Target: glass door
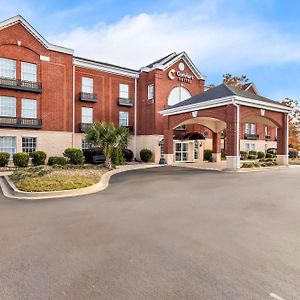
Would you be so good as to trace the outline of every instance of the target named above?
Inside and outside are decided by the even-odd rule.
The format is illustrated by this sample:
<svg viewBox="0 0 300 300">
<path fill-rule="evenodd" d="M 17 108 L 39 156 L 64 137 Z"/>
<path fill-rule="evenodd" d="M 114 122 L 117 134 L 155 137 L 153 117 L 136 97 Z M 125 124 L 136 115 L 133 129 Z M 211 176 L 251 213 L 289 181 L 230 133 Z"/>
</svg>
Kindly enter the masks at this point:
<svg viewBox="0 0 300 300">
<path fill-rule="evenodd" d="M 176 142 L 175 145 L 175 161 L 177 162 L 181 162 L 188 161 L 188 143 L 186 142 Z"/>
</svg>

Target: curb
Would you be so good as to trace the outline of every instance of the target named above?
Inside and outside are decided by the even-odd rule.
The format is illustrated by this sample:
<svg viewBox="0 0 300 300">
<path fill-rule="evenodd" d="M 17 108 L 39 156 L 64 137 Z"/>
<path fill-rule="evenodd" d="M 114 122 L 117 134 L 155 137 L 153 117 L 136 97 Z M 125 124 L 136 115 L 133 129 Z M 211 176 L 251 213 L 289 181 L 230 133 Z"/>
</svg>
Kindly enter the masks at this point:
<svg viewBox="0 0 300 300">
<path fill-rule="evenodd" d="M 0 176 L 0 186 L 5 197 L 9 198 L 27 200 L 51 199 L 54 198 L 70 197 L 81 196 L 96 193 L 104 190 L 108 187 L 110 179 L 113 176 L 120 173 L 137 170 L 153 168 L 158 167 L 162 167 L 163 165 L 154 164 L 152 165 L 147 165 L 121 166 L 102 175 L 99 182 L 89 187 L 79 189 L 59 191 L 45 192 L 27 192 L 21 191 L 15 187 L 15 186 L 9 179 L 7 174 Z"/>
</svg>

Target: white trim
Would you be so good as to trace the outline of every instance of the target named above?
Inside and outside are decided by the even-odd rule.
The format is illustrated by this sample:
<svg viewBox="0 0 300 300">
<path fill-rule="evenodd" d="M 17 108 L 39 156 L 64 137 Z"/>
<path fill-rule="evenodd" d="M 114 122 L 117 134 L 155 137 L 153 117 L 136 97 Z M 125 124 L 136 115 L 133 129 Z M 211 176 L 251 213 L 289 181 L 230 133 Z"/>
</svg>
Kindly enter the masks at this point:
<svg viewBox="0 0 300 300">
<path fill-rule="evenodd" d="M 109 66 L 104 64 L 100 62 L 94 62 L 81 58 L 73 58 L 73 65 L 77 66 L 78 67 L 100 71 L 113 74 L 124 76 L 126 77 L 137 78 L 139 77 L 139 72 L 137 71 L 125 69 L 121 67 L 115 66 Z"/>
<path fill-rule="evenodd" d="M 20 24 L 26 29 L 40 42 L 49 50 L 68 54 L 73 55 L 74 51 L 73 49 L 55 45 L 50 43 L 32 27 L 20 14 L 16 16 L 8 19 L 4 21 L 0 22 L 0 30 L 11 26 L 19 23 Z"/>
<path fill-rule="evenodd" d="M 260 94 L 257 88 L 253 82 L 251 83 L 250 84 L 245 90 L 246 91 L 247 91 L 251 88 L 249 87 L 252 87 L 257 95 L 261 95 Z"/>
</svg>

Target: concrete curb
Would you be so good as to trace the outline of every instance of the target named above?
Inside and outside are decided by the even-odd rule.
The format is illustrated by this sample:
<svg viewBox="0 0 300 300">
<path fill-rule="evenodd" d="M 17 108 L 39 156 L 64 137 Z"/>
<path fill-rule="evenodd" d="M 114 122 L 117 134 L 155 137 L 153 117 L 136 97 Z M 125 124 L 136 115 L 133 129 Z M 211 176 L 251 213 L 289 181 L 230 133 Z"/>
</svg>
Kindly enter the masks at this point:
<svg viewBox="0 0 300 300">
<path fill-rule="evenodd" d="M 117 174 L 130 171 L 160 167 L 164 165 L 152 164 L 150 165 L 133 165 L 121 166 L 102 175 L 98 183 L 89 187 L 74 190 L 70 190 L 47 192 L 27 192 L 21 191 L 15 187 L 15 186 L 9 179 L 7 174 L 0 175 L 0 186 L 5 197 L 9 198 L 27 200 L 33 200 L 46 199 L 59 198 L 72 197 L 86 195 L 96 193 L 104 190 L 108 187 L 109 183 L 111 177 Z"/>
</svg>

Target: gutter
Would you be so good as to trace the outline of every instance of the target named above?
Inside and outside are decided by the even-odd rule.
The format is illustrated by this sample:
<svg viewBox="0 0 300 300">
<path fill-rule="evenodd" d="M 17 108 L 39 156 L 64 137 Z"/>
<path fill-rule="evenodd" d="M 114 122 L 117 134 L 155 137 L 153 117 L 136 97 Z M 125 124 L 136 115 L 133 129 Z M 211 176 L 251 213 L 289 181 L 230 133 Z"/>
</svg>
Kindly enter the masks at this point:
<svg viewBox="0 0 300 300">
<path fill-rule="evenodd" d="M 73 62 L 73 75 L 72 92 L 72 146 L 74 149 L 75 145 L 75 66 Z"/>
<path fill-rule="evenodd" d="M 135 77 L 135 81 L 134 98 L 134 142 L 133 140 L 134 146 L 133 144 L 134 151 L 134 155 L 136 159 L 137 153 L 137 77 Z"/>
</svg>

